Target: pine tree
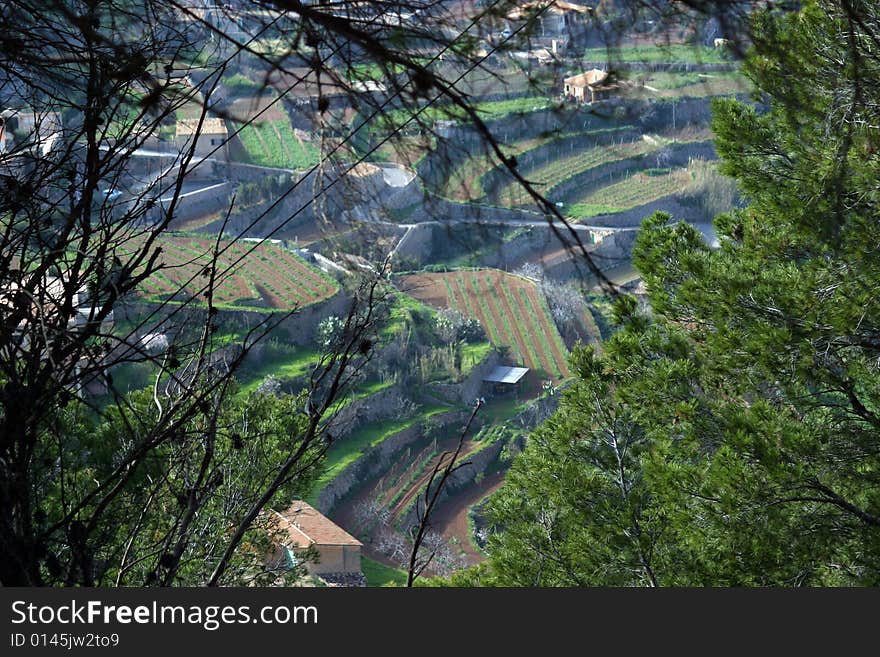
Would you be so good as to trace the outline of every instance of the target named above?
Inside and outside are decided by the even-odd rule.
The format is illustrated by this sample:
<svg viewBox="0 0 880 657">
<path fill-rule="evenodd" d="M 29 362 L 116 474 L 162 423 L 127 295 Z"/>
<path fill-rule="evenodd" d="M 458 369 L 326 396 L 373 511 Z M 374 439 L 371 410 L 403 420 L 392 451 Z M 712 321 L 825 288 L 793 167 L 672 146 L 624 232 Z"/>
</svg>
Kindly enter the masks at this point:
<svg viewBox="0 0 880 657">
<path fill-rule="evenodd" d="M 723 172 L 737 179 L 748 206 L 716 218 L 720 247 L 709 249 L 695 229 L 660 213 L 646 220 L 635 250 L 635 263 L 648 285 L 650 309 L 643 313 L 631 299 L 618 304 L 621 327 L 600 356 L 584 350 L 574 356 L 578 381 L 565 396 L 555 417 L 535 434 L 491 507 L 498 532 L 490 544 L 489 566 L 472 573 L 469 582 L 513 584 L 877 585 L 880 568 L 880 379 L 880 356 L 878 158 L 880 91 L 880 15 L 872 3 L 853 0 L 812 0 L 796 13 L 759 15 L 754 22 L 753 48 L 743 68 L 759 90 L 754 102 L 716 101 L 713 124 Z M 613 441 L 623 438 L 626 459 L 615 453 Z"/>
</svg>

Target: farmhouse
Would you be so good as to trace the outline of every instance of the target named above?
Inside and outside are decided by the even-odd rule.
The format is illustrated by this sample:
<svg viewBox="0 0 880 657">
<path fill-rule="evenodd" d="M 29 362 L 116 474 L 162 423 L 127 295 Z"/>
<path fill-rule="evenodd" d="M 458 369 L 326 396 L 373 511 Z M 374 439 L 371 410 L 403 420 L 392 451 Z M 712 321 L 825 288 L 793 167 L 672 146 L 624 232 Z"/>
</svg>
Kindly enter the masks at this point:
<svg viewBox="0 0 880 657">
<path fill-rule="evenodd" d="M 177 121 L 175 132 L 175 143 L 178 148 L 182 149 L 191 147 L 192 138 L 196 137 L 194 156 L 199 157 L 210 157 L 218 159 L 227 159 L 228 132 L 225 122 L 222 118 L 205 118 L 202 124 L 200 133 L 196 136 L 200 123 L 199 119 L 181 119 Z"/>
<path fill-rule="evenodd" d="M 44 112 L 40 113 L 23 109 L 6 109 L 0 115 L 2 137 L 0 151 L 9 149 L 14 136 L 18 137 L 17 141 L 26 144 L 33 154 L 45 156 L 50 152 L 58 138 L 62 136 L 62 124 L 61 115 L 56 112 Z"/>
<path fill-rule="evenodd" d="M 489 384 L 491 391 L 495 394 L 509 394 L 513 392 L 520 392 L 523 380 L 526 375 L 530 370 L 524 367 L 506 366 L 497 366 L 482 379 L 485 383 Z"/>
<path fill-rule="evenodd" d="M 574 28 L 586 25 L 593 8 L 582 5 L 570 3 L 563 0 L 552 0 L 549 4 L 543 0 L 534 0 L 520 5 L 508 12 L 507 19 L 511 22 L 518 22 L 534 18 L 537 22 L 534 28 L 533 37 L 564 37 L 571 34 Z"/>
<path fill-rule="evenodd" d="M 308 549 L 314 549 L 318 558 L 317 562 L 306 561 L 304 564 L 309 573 L 319 576 L 323 579 L 337 580 L 355 578 L 361 574 L 361 551 L 362 543 L 342 529 L 305 502 L 297 500 L 285 512 L 276 514 L 282 536 L 281 540 L 280 551 L 290 563 L 296 563 Z"/>
<path fill-rule="evenodd" d="M 607 84 L 608 72 L 598 69 L 593 69 L 587 72 L 564 79 L 564 97 L 583 103 L 591 103 L 607 96 L 610 91 L 616 87 Z"/>
</svg>

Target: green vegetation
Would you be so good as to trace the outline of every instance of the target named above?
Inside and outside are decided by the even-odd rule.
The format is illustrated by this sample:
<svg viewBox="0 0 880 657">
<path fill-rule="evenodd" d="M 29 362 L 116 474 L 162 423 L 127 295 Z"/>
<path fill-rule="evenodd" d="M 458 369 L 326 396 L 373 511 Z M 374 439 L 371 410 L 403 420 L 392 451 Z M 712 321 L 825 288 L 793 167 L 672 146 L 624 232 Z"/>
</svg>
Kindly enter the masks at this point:
<svg viewBox="0 0 880 657">
<path fill-rule="evenodd" d="M 662 145 L 658 141 L 639 140 L 625 143 L 599 146 L 586 150 L 580 150 L 567 156 L 553 158 L 548 156 L 548 162 L 542 166 L 528 171 L 527 176 L 537 187 L 544 194 L 557 185 L 574 176 L 585 172 L 593 168 L 660 149 Z M 512 182 L 501 190 L 500 200 L 503 205 L 515 206 L 530 202 L 531 198 L 518 182 Z"/>
<path fill-rule="evenodd" d="M 491 342 L 485 341 L 474 343 L 466 343 L 461 346 L 462 354 L 462 370 L 469 371 L 483 360 L 492 350 Z"/>
<path fill-rule="evenodd" d="M 711 215 L 728 210 L 733 207 L 738 195 L 735 182 L 718 173 L 715 163 L 698 159 L 692 161 L 686 169 L 649 168 L 630 174 L 620 181 L 601 188 L 578 199 L 564 210 L 568 217 L 583 219 L 602 214 L 613 214 L 672 195 L 695 198 Z"/>
<path fill-rule="evenodd" d="M 569 374 L 565 361 L 567 352 L 546 306 L 535 299 L 539 296 L 533 283 L 522 278 L 495 270 L 462 270 L 454 272 L 422 274 L 417 277 L 413 294 L 445 294 L 447 305 L 470 317 L 478 319 L 491 343 L 497 347 L 508 349 L 511 358 L 544 375 L 559 380 L 567 378 Z"/>
<path fill-rule="evenodd" d="M 238 134 L 247 154 L 247 161 L 252 164 L 270 167 L 293 169 L 307 169 L 317 164 L 320 159 L 319 149 L 311 142 L 298 139 L 294 133 L 289 121 L 282 120 L 255 122 L 245 125 Z"/>
<path fill-rule="evenodd" d="M 577 218 L 583 218 L 602 213 L 614 213 L 684 191 L 691 179 L 686 169 L 664 172 L 656 170 L 640 171 L 630 175 L 621 181 L 602 188 L 583 197 L 576 203 L 566 209 L 566 215 Z"/>
<path fill-rule="evenodd" d="M 585 203 L 576 203 L 565 208 L 565 214 L 569 217 L 579 219 L 585 219 L 595 216 L 620 213 L 623 210 L 619 207 L 606 205 Z"/>
<path fill-rule="evenodd" d="M 657 63 L 663 62 L 674 63 L 697 63 L 710 64 L 729 63 L 733 61 L 730 53 L 727 49 L 685 44 L 657 44 L 648 45 L 602 48 L 589 48 L 584 51 L 583 59 L 592 62 L 634 62 Z"/>
<path fill-rule="evenodd" d="M 577 348 L 570 359 L 576 375 L 553 416 L 534 432 L 508 474 L 505 485 L 488 503 L 488 524 L 502 529 L 488 540 L 488 564 L 452 579 L 456 583 L 518 586 L 880 586 L 880 455 L 875 447 L 880 424 L 880 305 L 875 292 L 880 286 L 878 177 L 880 173 L 875 123 L 880 102 L 880 59 L 870 43 L 880 30 L 877 18 L 854 25 L 836 1 L 807 0 L 800 11 L 762 17 L 745 70 L 767 99 L 767 111 L 727 98 L 712 103 L 721 172 L 736 179 L 750 205 L 716 217 L 719 245 L 712 249 L 694 227 L 659 212 L 645 220 L 634 248 L 634 262 L 647 285 L 649 306 L 626 294 L 613 301 L 616 331 L 601 348 Z M 840 94 L 847 96 L 847 121 L 840 121 Z"/>
<path fill-rule="evenodd" d="M 699 98 L 711 96 L 727 96 L 752 92 L 752 87 L 747 79 L 738 72 L 728 71 L 718 71 L 709 73 L 660 72 L 634 77 L 630 80 L 635 86 L 625 88 L 621 90 L 622 95 L 628 98 L 654 99 L 675 98 Z"/>
<path fill-rule="evenodd" d="M 422 407 L 417 413 L 410 417 L 394 421 L 382 420 L 371 423 L 361 428 L 354 433 L 339 440 L 327 450 L 323 473 L 314 486 L 310 499 L 313 501 L 318 492 L 349 465 L 359 458 L 369 448 L 379 444 L 388 438 L 423 421 L 432 416 L 450 410 L 449 406 L 434 406 Z"/>
<path fill-rule="evenodd" d="M 372 587 L 397 586 L 405 586 L 407 579 L 406 573 L 402 570 L 387 566 L 367 557 L 361 556 L 361 565 L 363 573 L 367 581 L 367 586 Z"/>
<path fill-rule="evenodd" d="M 479 416 L 482 420 L 495 424 L 502 423 L 512 418 L 526 408 L 527 403 L 515 398 L 495 398 L 489 400 L 486 406 L 480 409 Z"/>
<path fill-rule="evenodd" d="M 523 114 L 548 109 L 556 106 L 555 100 L 545 97 L 537 97 L 527 96 L 527 97 L 505 100 L 482 102 L 477 104 L 475 109 L 480 117 L 485 121 L 491 121 L 506 117 L 512 114 Z"/>
<path fill-rule="evenodd" d="M 660 135 L 648 135 L 643 138 L 620 143 L 613 143 L 584 150 L 571 151 L 568 155 L 557 154 L 548 154 L 546 163 L 521 170 L 523 174 L 538 187 L 539 191 L 550 196 L 555 188 L 575 176 L 587 173 L 594 169 L 598 170 L 609 164 L 658 152 L 672 143 L 690 143 L 710 140 L 711 134 L 706 130 L 696 130 L 689 127 L 685 129 Z M 516 206 L 531 202 L 531 198 L 518 183 L 510 182 L 501 189 L 498 198 L 503 205 Z M 627 127 L 619 130 L 631 129 Z"/>
<path fill-rule="evenodd" d="M 436 311 L 419 300 L 407 294 L 400 292 L 395 292 L 393 301 L 390 307 L 390 314 L 388 322 L 381 332 L 382 337 L 386 340 L 390 340 L 409 327 L 415 328 L 427 324 L 433 317 Z"/>
<path fill-rule="evenodd" d="M 222 78 L 222 82 L 229 90 L 233 95 L 251 95 L 258 92 L 265 87 L 261 84 L 237 72 L 236 74 Z M 270 89 L 266 89 L 265 93 L 271 93 Z"/>
<path fill-rule="evenodd" d="M 217 278 L 213 293 L 214 306 L 223 309 L 279 312 L 304 307 L 332 296 L 339 290 L 337 283 L 324 272 L 311 266 L 292 251 L 272 243 L 224 242 L 219 243 L 221 252 L 217 260 Z M 201 236 L 182 233 L 163 236 L 156 242 L 162 249 L 161 268 L 144 280 L 139 289 L 146 299 L 152 301 L 170 300 L 174 303 L 184 302 L 189 294 L 200 297 L 206 293 L 215 241 Z"/>
<path fill-rule="evenodd" d="M 320 352 L 316 349 L 283 344 L 273 340 L 268 340 L 264 350 L 261 354 L 259 364 L 255 366 L 250 366 L 245 363 L 239 371 L 240 395 L 247 395 L 256 390 L 263 381 L 270 375 L 281 380 L 299 378 L 309 373 L 320 358 Z"/>
<path fill-rule="evenodd" d="M 477 103 L 472 106 L 482 120 L 487 122 L 504 118 L 512 114 L 523 114 L 547 109 L 556 106 L 555 101 L 550 98 L 542 96 L 527 96 L 519 98 Z M 418 107 L 397 109 L 387 113 L 383 119 L 390 126 L 396 126 L 403 125 L 409 118 L 418 113 L 418 121 L 430 123 L 440 120 L 466 120 L 469 115 L 457 106 L 431 104 L 422 111 Z"/>
<path fill-rule="evenodd" d="M 384 67 L 378 63 L 372 62 L 365 63 L 354 63 L 349 66 L 338 69 L 338 74 L 351 80 L 370 80 L 379 81 L 391 75 L 394 76 L 404 73 L 408 68 L 402 64 L 393 63 Z M 418 58 L 413 58 L 413 62 L 423 65 L 427 65 L 432 61 L 428 58 Z"/>
</svg>

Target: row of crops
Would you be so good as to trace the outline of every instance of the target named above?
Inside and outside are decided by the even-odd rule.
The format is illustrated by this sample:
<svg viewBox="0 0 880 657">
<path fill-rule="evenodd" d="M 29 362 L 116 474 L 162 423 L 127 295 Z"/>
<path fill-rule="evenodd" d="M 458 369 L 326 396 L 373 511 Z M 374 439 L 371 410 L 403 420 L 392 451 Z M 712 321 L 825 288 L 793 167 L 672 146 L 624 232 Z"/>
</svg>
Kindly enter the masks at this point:
<svg viewBox="0 0 880 657">
<path fill-rule="evenodd" d="M 276 244 L 220 241 L 216 267 L 213 301 L 218 307 L 287 310 L 302 307 L 333 296 L 339 288 L 334 281 L 309 265 L 299 256 Z M 185 235 L 164 236 L 156 243 L 162 250 L 160 261 L 164 265 L 141 284 L 141 292 L 149 301 L 161 301 L 182 296 L 203 298 L 211 279 L 212 254 L 215 247 L 214 240 Z"/>
<path fill-rule="evenodd" d="M 519 362 L 549 378 L 560 381 L 571 376 L 566 362 L 567 352 L 543 298 L 532 283 L 524 279 L 495 270 L 477 270 L 424 274 L 408 277 L 402 283 L 418 298 L 437 300 L 441 298 L 446 305 L 480 321 L 492 343 L 509 350 L 510 359 Z"/>
</svg>

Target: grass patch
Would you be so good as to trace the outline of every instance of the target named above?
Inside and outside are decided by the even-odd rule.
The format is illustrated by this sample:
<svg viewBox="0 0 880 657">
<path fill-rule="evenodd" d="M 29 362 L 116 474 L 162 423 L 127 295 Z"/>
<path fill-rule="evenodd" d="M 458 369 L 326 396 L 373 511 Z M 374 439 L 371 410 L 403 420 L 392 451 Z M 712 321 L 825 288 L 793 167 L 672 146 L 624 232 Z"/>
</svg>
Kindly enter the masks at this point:
<svg viewBox="0 0 880 657">
<path fill-rule="evenodd" d="M 568 217 L 581 219 L 596 216 L 608 214 L 614 214 L 624 211 L 620 207 L 599 204 L 583 203 L 578 203 L 569 207 L 565 213 Z"/>
<path fill-rule="evenodd" d="M 492 346 L 490 342 L 486 341 L 475 343 L 466 343 L 461 347 L 462 359 L 462 372 L 469 372 L 475 367 L 491 352 Z"/>
<path fill-rule="evenodd" d="M 383 339 L 390 340 L 406 329 L 407 325 L 415 326 L 420 323 L 416 318 L 431 318 L 437 313 L 434 309 L 411 296 L 401 292 L 396 292 L 393 303 L 390 308 L 388 323 L 380 332 Z"/>
<path fill-rule="evenodd" d="M 515 398 L 490 398 L 485 406 L 481 408 L 478 414 L 479 418 L 494 424 L 501 423 L 512 418 L 527 407 L 527 403 Z"/>
<path fill-rule="evenodd" d="M 628 209 L 683 191 L 692 179 L 684 168 L 663 173 L 647 173 L 643 171 L 633 174 L 616 183 L 601 188 L 581 199 L 568 212 L 569 216 L 591 216 L 585 213 L 604 208 L 613 208 L 617 211 Z M 576 209 L 582 214 L 576 215 L 571 212 Z"/>
<path fill-rule="evenodd" d="M 519 98 L 477 103 L 472 106 L 483 121 L 494 121 L 508 116 L 512 114 L 521 114 L 539 111 L 556 106 L 556 102 L 549 97 L 541 96 L 528 96 Z M 430 123 L 439 120 L 468 120 L 468 114 L 458 106 L 450 105 L 430 105 L 418 114 L 418 121 Z M 420 107 L 408 107 L 387 112 L 387 126 L 401 126 L 411 117 L 419 112 Z"/>
<path fill-rule="evenodd" d="M 407 579 L 407 573 L 400 569 L 390 567 L 362 555 L 361 560 L 361 568 L 369 587 L 405 586 Z"/>
<path fill-rule="evenodd" d="M 315 484 L 310 499 L 310 503 L 314 502 L 318 492 L 338 475 L 349 465 L 362 456 L 365 451 L 398 433 L 415 425 L 419 422 L 439 413 L 451 410 L 448 406 L 435 405 L 420 409 L 419 413 L 413 417 L 395 421 L 381 420 L 368 424 L 352 434 L 340 440 L 329 448 L 326 454 L 324 464 L 324 472 Z"/>
<path fill-rule="evenodd" d="M 496 120 L 514 114 L 519 114 L 539 111 L 556 106 L 555 101 L 547 97 L 522 97 L 522 98 L 478 103 L 476 106 L 476 111 L 484 121 Z"/>
<path fill-rule="evenodd" d="M 299 169 L 307 169 L 317 164 L 320 159 L 320 150 L 310 142 L 298 140 L 288 120 L 277 120 L 249 123 L 237 134 L 246 151 L 248 163 L 269 167 Z"/>
<path fill-rule="evenodd" d="M 239 381 L 241 385 L 238 395 L 246 396 L 255 390 L 270 374 L 280 379 L 291 379 L 306 375 L 319 360 L 322 354 L 316 349 L 301 347 L 293 347 L 285 345 L 273 345 L 267 342 L 266 351 L 262 356 L 258 365 L 253 366 L 243 365 L 240 371 Z"/>
<path fill-rule="evenodd" d="M 270 93 L 272 92 L 263 85 L 239 73 L 229 76 L 223 77 L 221 81 L 233 95 L 245 95 L 259 93 Z"/>
<path fill-rule="evenodd" d="M 656 72 L 636 77 L 631 80 L 638 85 L 623 92 L 627 97 L 646 98 L 674 98 L 691 97 L 695 98 L 722 95 L 731 95 L 751 92 L 752 86 L 748 79 L 737 71 L 721 71 L 709 73 L 679 72 Z"/>
<path fill-rule="evenodd" d="M 713 64 L 729 63 L 735 61 L 732 55 L 727 49 L 685 44 L 652 44 L 635 46 L 587 48 L 584 52 L 584 60 L 598 62 L 692 63 Z"/>
</svg>

